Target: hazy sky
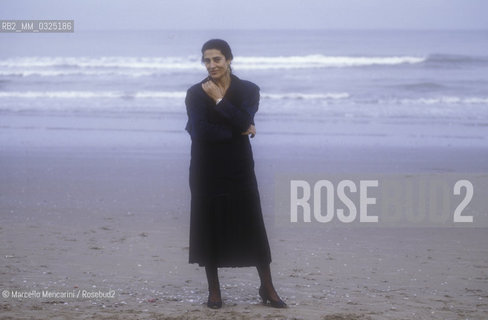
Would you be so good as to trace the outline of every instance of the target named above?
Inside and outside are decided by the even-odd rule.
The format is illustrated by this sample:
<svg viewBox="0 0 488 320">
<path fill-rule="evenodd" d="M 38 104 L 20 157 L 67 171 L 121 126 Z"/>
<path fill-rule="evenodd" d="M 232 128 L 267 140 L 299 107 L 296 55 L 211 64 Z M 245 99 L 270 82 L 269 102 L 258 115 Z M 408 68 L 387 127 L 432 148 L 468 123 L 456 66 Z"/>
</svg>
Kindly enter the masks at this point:
<svg viewBox="0 0 488 320">
<path fill-rule="evenodd" d="M 0 19 L 75 19 L 75 30 L 92 29 L 193 29 L 197 28 L 214 29 L 274 29 L 278 28 L 299 29 L 317 28 L 322 29 L 364 29 L 368 28 L 421 29 L 488 29 L 488 0 L 247 0 L 243 1 L 221 0 L 208 0 L 204 1 L 190 0 L 61 0 L 0 0 Z"/>
</svg>

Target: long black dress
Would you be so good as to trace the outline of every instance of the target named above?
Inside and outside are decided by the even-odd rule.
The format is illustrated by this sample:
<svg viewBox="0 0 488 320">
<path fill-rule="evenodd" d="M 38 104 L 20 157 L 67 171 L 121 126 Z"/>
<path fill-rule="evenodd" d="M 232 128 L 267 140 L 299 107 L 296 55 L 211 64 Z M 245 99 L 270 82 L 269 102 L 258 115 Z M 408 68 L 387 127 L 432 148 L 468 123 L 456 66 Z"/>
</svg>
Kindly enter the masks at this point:
<svg viewBox="0 0 488 320">
<path fill-rule="evenodd" d="M 236 75 L 231 75 L 231 83 L 222 101 L 217 105 L 203 90 L 200 82 L 188 89 L 185 101 L 188 117 L 186 128 L 191 137 L 191 158 L 189 176 L 191 195 L 190 239 L 189 244 L 189 263 L 197 263 L 201 266 L 212 265 L 219 267 L 239 267 L 252 266 L 271 263 L 271 254 L 262 215 L 259 192 L 254 171 L 254 162 L 249 136 L 240 134 L 247 130 L 250 124 L 254 124 L 254 115 L 257 111 L 259 102 L 259 87 L 251 82 L 239 79 Z"/>
</svg>

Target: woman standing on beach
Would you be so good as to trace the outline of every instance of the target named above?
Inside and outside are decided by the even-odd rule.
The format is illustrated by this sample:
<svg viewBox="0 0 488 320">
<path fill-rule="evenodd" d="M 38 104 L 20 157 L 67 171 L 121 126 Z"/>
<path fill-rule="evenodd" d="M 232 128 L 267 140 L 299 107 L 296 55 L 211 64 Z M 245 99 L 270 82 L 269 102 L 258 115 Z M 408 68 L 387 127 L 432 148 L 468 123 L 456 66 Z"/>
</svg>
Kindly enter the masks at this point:
<svg viewBox="0 0 488 320">
<path fill-rule="evenodd" d="M 259 293 L 265 304 L 269 300 L 272 307 L 283 308 L 288 306 L 280 299 L 273 286 L 270 269 L 271 255 L 261 209 L 259 194 L 254 169 L 254 161 L 249 136 L 254 137 L 256 130 L 254 124 L 254 115 L 257 111 L 259 102 L 259 87 L 251 82 L 240 79 L 232 73 L 230 64 L 233 58 L 231 50 L 227 42 L 219 39 L 213 39 L 206 42 L 201 49 L 203 62 L 208 72 L 208 77 L 188 89 L 185 101 L 188 117 L 186 128 L 192 139 L 189 181 L 191 193 L 190 245 L 189 262 L 205 266 L 209 290 L 207 306 L 211 308 L 220 308 L 222 304 L 218 274 L 218 267 L 241 267 L 256 266 L 261 282 Z"/>
</svg>

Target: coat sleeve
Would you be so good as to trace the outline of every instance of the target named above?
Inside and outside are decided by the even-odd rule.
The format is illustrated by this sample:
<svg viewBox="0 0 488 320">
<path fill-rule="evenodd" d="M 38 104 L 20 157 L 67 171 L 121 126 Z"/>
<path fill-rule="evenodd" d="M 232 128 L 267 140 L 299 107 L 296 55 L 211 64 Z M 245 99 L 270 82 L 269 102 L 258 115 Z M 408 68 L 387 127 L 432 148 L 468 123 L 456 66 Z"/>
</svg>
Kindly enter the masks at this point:
<svg viewBox="0 0 488 320">
<path fill-rule="evenodd" d="M 233 126 L 239 130 L 239 132 L 245 132 L 249 128 L 250 124 L 254 124 L 254 116 L 258 109 L 260 96 L 259 91 L 259 87 L 253 84 L 243 94 L 242 104 L 239 106 L 233 104 L 228 100 L 224 98 L 215 108 L 215 110 L 230 122 L 232 126 Z"/>
<path fill-rule="evenodd" d="M 207 120 L 205 99 L 198 97 L 197 93 L 196 93 L 190 89 L 187 92 L 185 100 L 188 118 L 187 124 L 185 128 L 190 135 L 192 140 L 200 140 L 217 142 L 220 141 L 227 141 L 232 139 L 232 130 L 230 126 L 223 124 L 218 124 L 212 123 Z"/>
</svg>

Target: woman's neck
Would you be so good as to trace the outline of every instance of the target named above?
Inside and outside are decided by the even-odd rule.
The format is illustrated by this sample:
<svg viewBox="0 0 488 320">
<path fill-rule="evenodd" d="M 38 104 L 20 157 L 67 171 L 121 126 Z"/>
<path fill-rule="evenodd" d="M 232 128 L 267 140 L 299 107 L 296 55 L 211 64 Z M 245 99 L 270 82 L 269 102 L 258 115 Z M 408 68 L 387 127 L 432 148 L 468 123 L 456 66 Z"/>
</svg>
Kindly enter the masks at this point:
<svg viewBox="0 0 488 320">
<path fill-rule="evenodd" d="M 231 78 L 230 73 L 227 73 L 219 79 L 215 81 L 218 86 L 225 92 L 228 88 L 230 86 Z"/>
</svg>

